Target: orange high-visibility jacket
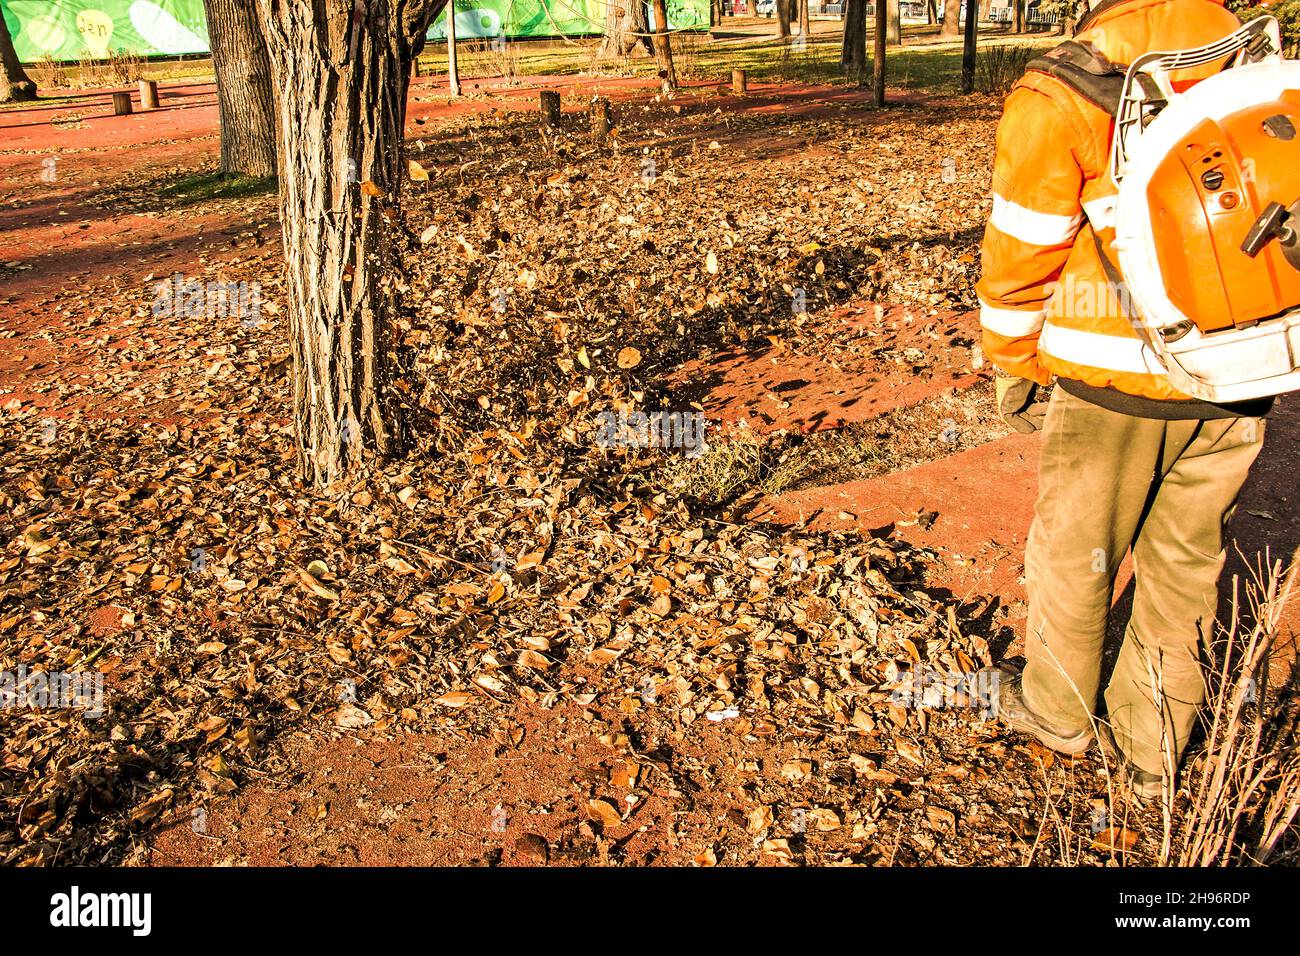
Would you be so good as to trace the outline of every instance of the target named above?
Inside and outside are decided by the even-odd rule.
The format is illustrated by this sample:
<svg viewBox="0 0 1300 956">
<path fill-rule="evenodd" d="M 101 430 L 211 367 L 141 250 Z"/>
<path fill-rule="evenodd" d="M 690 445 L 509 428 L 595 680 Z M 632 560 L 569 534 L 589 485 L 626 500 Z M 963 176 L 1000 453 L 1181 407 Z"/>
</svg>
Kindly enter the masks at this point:
<svg viewBox="0 0 1300 956">
<path fill-rule="evenodd" d="M 1099 258 L 1093 231 L 1104 242 L 1113 263 L 1113 218 L 1116 187 L 1107 170 L 1112 127 L 1110 114 L 1052 76 L 1030 70 L 1011 90 L 997 131 L 992 210 L 982 246 L 982 275 L 978 285 L 984 357 L 1003 372 L 1047 384 L 1053 375 L 1149 399 L 1187 399 L 1170 385 L 1159 361 L 1122 309 Z M 1089 44 L 1122 69 L 1143 53 L 1198 47 L 1228 35 L 1241 24 L 1218 0 L 1123 0 L 1099 10 L 1073 39 Z M 1209 75 L 1221 67 L 1215 64 L 1175 76 L 1181 86 Z"/>
</svg>

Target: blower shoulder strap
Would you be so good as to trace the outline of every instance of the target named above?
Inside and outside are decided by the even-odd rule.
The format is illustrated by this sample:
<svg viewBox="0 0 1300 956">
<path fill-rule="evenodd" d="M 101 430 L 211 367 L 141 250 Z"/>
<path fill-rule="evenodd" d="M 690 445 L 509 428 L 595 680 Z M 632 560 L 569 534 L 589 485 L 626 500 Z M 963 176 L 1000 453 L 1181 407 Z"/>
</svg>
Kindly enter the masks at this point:
<svg viewBox="0 0 1300 956">
<path fill-rule="evenodd" d="M 1087 42 L 1067 40 L 1026 65 L 1026 72 L 1040 72 L 1058 79 L 1085 99 L 1114 116 L 1118 108 L 1124 83 L 1127 67 L 1111 61 Z"/>
</svg>

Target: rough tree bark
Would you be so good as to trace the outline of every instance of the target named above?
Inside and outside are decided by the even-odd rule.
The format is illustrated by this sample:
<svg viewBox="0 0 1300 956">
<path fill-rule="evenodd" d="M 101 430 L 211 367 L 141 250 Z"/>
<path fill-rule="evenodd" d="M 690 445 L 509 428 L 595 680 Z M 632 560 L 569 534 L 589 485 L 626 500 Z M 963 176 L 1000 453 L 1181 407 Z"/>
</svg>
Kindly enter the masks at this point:
<svg viewBox="0 0 1300 956">
<path fill-rule="evenodd" d="M 863 80 L 866 58 L 866 11 L 867 0 L 847 0 L 844 17 L 844 28 L 841 61 L 842 69 L 846 79 L 860 84 Z"/>
<path fill-rule="evenodd" d="M 886 33 L 886 21 L 888 17 L 888 0 L 875 0 L 873 68 L 873 103 L 878 108 L 885 106 L 885 83 Z"/>
<path fill-rule="evenodd" d="M 35 83 L 28 77 L 17 55 L 7 22 L 0 12 L 0 102 L 23 101 L 31 101 L 37 99 L 37 89 Z"/>
<path fill-rule="evenodd" d="M 676 89 L 677 84 L 668 31 L 666 5 L 665 0 L 653 0 L 652 8 L 655 22 L 654 26 L 653 43 L 658 72 L 661 82 L 661 90 L 666 93 Z"/>
<path fill-rule="evenodd" d="M 960 8 L 964 0 L 944 0 L 944 6 L 943 17 L 940 32 L 940 36 L 957 36 L 960 32 Z"/>
<path fill-rule="evenodd" d="M 645 55 L 649 53 L 647 41 L 648 25 L 644 4 L 639 0 L 611 0 L 606 7 L 607 14 L 603 38 L 599 51 L 599 56 L 620 56 Z"/>
<path fill-rule="evenodd" d="M 258 0 L 279 105 L 277 126 L 281 168 L 280 211 L 286 266 L 287 310 L 293 360 L 292 385 L 299 465 L 304 477 L 320 488 L 358 469 L 365 453 L 392 455 L 403 449 L 403 416 L 390 376 L 388 326 L 397 308 L 398 282 L 391 273 L 401 260 L 394 246 L 401 186 L 407 174 L 403 138 L 406 102 L 412 59 L 422 48 L 426 31 L 446 0 Z"/>
<path fill-rule="evenodd" d="M 275 100 L 269 60 L 255 0 L 203 0 L 217 87 L 221 133 L 220 168 L 222 172 L 269 178 L 277 173 L 276 154 Z"/>
</svg>

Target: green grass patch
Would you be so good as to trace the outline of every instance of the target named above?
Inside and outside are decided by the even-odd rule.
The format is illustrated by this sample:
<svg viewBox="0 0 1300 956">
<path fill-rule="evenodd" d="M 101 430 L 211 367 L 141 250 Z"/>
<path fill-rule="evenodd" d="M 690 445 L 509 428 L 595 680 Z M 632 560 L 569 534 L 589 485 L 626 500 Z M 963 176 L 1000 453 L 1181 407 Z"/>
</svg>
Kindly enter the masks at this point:
<svg viewBox="0 0 1300 956">
<path fill-rule="evenodd" d="M 159 198 L 172 203 L 184 205 L 214 200 L 235 199 L 274 194 L 277 188 L 277 177 L 262 178 L 216 172 L 188 175 L 159 187 L 157 194 Z"/>
</svg>

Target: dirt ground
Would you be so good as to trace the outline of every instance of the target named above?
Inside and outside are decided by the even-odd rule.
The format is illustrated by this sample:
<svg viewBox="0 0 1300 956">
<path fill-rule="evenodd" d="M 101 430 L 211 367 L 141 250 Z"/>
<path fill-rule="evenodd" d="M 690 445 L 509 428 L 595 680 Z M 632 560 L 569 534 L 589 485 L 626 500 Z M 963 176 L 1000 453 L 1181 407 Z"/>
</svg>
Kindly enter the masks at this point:
<svg viewBox="0 0 1300 956">
<path fill-rule="evenodd" d="M 911 99 L 874 114 L 854 90 L 760 85 L 744 99 L 702 82 L 665 101 L 639 80 L 539 79 L 523 89 L 478 82 L 456 103 L 426 79 L 413 88 L 407 133 L 437 186 L 408 196 L 414 285 L 410 361 L 436 436 L 426 455 L 331 503 L 292 487 L 283 329 L 277 311 L 280 248 L 273 196 L 194 201 L 167 198 L 166 184 L 213 167 L 218 148 L 213 86 L 194 82 L 163 89 L 163 110 L 113 118 L 105 90 L 63 105 L 0 112 L 0 439 L 4 439 L 0 622 L 5 664 L 96 661 L 130 702 L 92 756 L 61 757 L 76 720 L 10 727 L 5 789 L 23 808 L 5 819 L 0 856 L 9 860 L 163 864 L 902 864 L 1149 861 L 1160 822 L 1112 801 L 1095 755 L 1064 761 L 966 709 L 900 707 L 899 668 L 970 668 L 1015 653 L 1024 611 L 1021 554 L 1035 495 L 1036 438 L 1007 435 L 990 414 L 971 296 L 997 103 Z M 507 460 L 528 458 L 529 410 L 553 400 L 539 367 L 555 355 L 573 403 L 648 392 L 779 448 L 790 474 L 698 513 L 656 496 L 649 456 L 629 463 L 617 480 L 592 470 L 575 493 L 562 469 L 515 480 L 515 506 L 490 504 Z M 1263 553 L 1289 560 L 1300 540 L 1291 489 L 1300 411 L 1283 398 L 1234 523 L 1238 571 Z M 273 322 L 253 328 L 150 315 L 149 289 L 175 273 L 261 280 Z M 489 531 L 542 508 L 548 521 L 517 534 L 506 587 L 478 592 Z M 573 114 L 567 131 L 528 157 L 537 87 L 559 88 Z M 583 139 L 581 107 L 594 94 L 615 100 L 620 145 L 601 151 Z M 526 605 L 541 565 L 559 566 L 559 608 L 512 620 L 491 606 Z M 362 589 L 348 549 L 364 536 L 398 584 Z M 633 344 L 641 363 L 624 386 L 595 375 Z M 196 542 L 219 541 L 201 586 L 184 574 Z M 573 494 L 599 510 L 590 529 L 564 527 Z M 871 625 L 855 631 L 848 593 L 871 596 Z M 703 569 L 744 582 L 713 601 Z M 466 457 L 463 474 L 430 462 L 451 445 Z M 511 289 L 507 316 L 492 316 L 498 285 Z M 519 382 L 512 395 L 493 393 L 494 375 Z"/>
</svg>

